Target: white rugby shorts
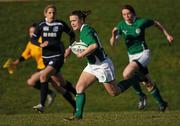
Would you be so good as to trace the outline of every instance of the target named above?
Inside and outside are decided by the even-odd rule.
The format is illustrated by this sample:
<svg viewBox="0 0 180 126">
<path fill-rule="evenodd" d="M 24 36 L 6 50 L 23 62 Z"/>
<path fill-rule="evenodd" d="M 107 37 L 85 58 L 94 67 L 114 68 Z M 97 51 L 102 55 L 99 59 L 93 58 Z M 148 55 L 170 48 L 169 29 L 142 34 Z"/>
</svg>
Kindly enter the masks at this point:
<svg viewBox="0 0 180 126">
<path fill-rule="evenodd" d="M 148 49 L 145 50 L 137 54 L 132 54 L 134 55 L 128 54 L 129 58 L 129 62 L 132 62 L 134 60 L 138 61 L 143 67 L 148 67 L 146 66 L 150 63 L 151 57 L 151 51 Z"/>
<path fill-rule="evenodd" d="M 115 79 L 115 72 L 114 67 L 112 61 L 108 58 L 106 59 L 102 62 L 97 64 L 88 64 L 83 71 L 94 75 L 95 77 L 96 75 L 96 77 L 100 83 L 106 83 L 111 81 Z"/>
</svg>

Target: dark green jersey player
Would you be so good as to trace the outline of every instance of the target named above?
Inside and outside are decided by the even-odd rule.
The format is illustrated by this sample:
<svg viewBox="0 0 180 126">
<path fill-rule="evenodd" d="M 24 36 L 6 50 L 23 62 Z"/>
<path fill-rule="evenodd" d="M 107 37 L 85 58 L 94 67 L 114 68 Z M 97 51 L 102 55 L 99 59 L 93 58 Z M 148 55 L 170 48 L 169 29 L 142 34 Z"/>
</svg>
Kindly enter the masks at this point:
<svg viewBox="0 0 180 126">
<path fill-rule="evenodd" d="M 150 60 L 150 51 L 147 46 L 146 44 L 145 37 L 145 29 L 151 26 L 155 26 L 161 30 L 165 35 L 169 43 L 172 43 L 173 39 L 173 38 L 158 21 L 147 19 L 141 18 L 137 18 L 136 15 L 135 11 L 133 7 L 129 5 L 124 5 L 122 9 L 122 15 L 124 20 L 118 23 L 118 24 L 112 31 L 112 36 L 110 40 L 110 43 L 112 46 L 116 44 L 115 43 L 118 37 L 123 36 L 125 40 L 125 42 L 128 52 L 129 59 L 129 63 L 126 67 L 123 72 L 123 76 L 126 80 L 127 79 L 132 76 L 135 72 L 139 72 L 138 73 L 146 78 L 144 82 L 148 90 L 154 97 L 159 104 L 160 111 L 165 111 L 167 104 L 162 98 L 158 89 L 153 83 L 148 73 L 147 65 L 149 64 Z M 142 91 L 140 86 L 139 83 L 134 83 L 133 86 L 137 93 L 140 97 L 140 100 L 138 104 L 138 109 L 142 109 L 145 107 L 146 103 L 146 96 Z"/>
<path fill-rule="evenodd" d="M 117 26 L 118 31 L 118 35 L 123 35 L 124 39 L 125 39 L 125 43 L 129 54 L 134 54 L 139 53 L 146 49 L 148 49 L 148 48 L 145 41 L 145 29 L 153 25 L 154 25 L 154 21 L 152 20 L 140 18 L 134 18 L 134 22 L 133 24 L 129 24 L 129 23 L 125 21 L 121 21 Z"/>
<path fill-rule="evenodd" d="M 76 85 L 76 93 L 77 91 L 76 100 L 76 110 L 75 115 L 69 118 L 65 118 L 66 121 L 80 119 L 82 119 L 83 114 L 83 110 L 85 102 L 85 92 L 87 88 L 91 85 L 97 80 L 103 85 L 108 93 L 112 96 L 116 96 L 118 95 L 130 87 L 134 81 L 135 82 L 138 83 L 140 80 L 140 78 L 132 77 L 127 80 L 120 81 L 119 83 L 116 82 L 115 77 L 114 67 L 112 61 L 106 55 L 103 49 L 100 41 L 98 37 L 97 33 L 93 28 L 86 24 L 85 25 L 85 20 L 86 16 L 90 13 L 86 12 L 77 10 L 71 13 L 70 18 L 71 25 L 74 31 L 80 31 L 80 41 L 86 44 L 87 48 L 83 51 L 76 54 L 78 58 L 80 58 L 87 57 L 88 61 L 87 65 L 82 72 Z"/>
<path fill-rule="evenodd" d="M 96 32 L 93 28 L 86 24 L 84 24 L 81 29 L 80 32 L 80 41 L 85 43 L 88 46 L 92 44 L 97 44 L 98 48 L 92 53 L 90 53 L 87 57 L 89 63 L 91 64 L 95 64 L 95 63 L 104 61 L 106 59 L 106 55 L 103 49 L 100 41 Z"/>
</svg>

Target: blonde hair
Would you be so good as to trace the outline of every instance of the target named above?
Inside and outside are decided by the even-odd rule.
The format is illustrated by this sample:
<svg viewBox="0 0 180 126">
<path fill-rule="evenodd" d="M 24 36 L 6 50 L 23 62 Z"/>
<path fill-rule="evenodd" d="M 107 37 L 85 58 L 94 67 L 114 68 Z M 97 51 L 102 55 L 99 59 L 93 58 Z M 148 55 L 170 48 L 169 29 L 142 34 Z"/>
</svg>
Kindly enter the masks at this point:
<svg viewBox="0 0 180 126">
<path fill-rule="evenodd" d="M 57 9 L 55 5 L 54 4 L 50 4 L 48 5 L 44 8 L 44 14 L 46 14 L 49 8 L 53 8 L 56 14 L 57 10 Z"/>
</svg>

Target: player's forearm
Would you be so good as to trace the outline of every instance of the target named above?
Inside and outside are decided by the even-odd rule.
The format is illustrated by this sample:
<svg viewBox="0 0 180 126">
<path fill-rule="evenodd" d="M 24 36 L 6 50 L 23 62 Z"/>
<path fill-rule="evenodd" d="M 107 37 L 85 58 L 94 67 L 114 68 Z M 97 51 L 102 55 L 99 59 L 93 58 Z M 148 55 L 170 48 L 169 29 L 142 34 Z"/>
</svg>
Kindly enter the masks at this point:
<svg viewBox="0 0 180 126">
<path fill-rule="evenodd" d="M 72 31 L 69 33 L 70 38 L 69 42 L 70 40 L 70 46 L 75 40 L 75 33 Z"/>
<path fill-rule="evenodd" d="M 116 41 L 117 41 L 115 36 L 112 36 L 110 39 L 110 44 L 111 46 L 115 46 Z"/>
<path fill-rule="evenodd" d="M 18 57 L 20 58 L 15 60 L 15 62 L 14 60 L 12 64 L 15 65 L 17 65 L 21 62 L 25 61 L 25 59 L 22 55 L 21 57 Z"/>
<path fill-rule="evenodd" d="M 25 61 L 25 58 L 22 56 L 18 59 L 19 63 Z"/>
<path fill-rule="evenodd" d="M 169 34 L 166 30 L 162 25 L 162 24 L 159 23 L 161 22 L 155 21 L 155 26 L 163 32 L 165 36 L 168 36 Z"/>
<path fill-rule="evenodd" d="M 111 46 L 115 46 L 115 42 L 116 43 L 118 38 L 119 38 L 118 34 L 118 30 L 115 26 L 112 31 L 112 37 L 110 39 L 110 44 Z"/>
<path fill-rule="evenodd" d="M 98 47 L 98 45 L 97 44 L 93 44 L 89 46 L 88 47 L 84 52 L 83 50 L 82 54 L 81 52 L 79 57 L 83 58 L 84 57 L 89 55 L 95 51 Z"/>
</svg>

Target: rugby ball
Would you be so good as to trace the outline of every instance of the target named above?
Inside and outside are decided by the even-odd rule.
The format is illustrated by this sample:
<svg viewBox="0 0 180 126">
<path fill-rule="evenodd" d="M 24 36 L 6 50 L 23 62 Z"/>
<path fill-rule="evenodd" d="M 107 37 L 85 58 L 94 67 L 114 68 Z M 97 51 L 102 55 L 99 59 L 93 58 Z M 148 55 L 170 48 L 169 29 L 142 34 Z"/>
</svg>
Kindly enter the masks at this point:
<svg viewBox="0 0 180 126">
<path fill-rule="evenodd" d="M 76 42 L 76 41 L 71 45 L 71 49 L 74 54 L 77 54 L 84 51 L 88 46 L 84 43 L 82 42 Z"/>
</svg>

